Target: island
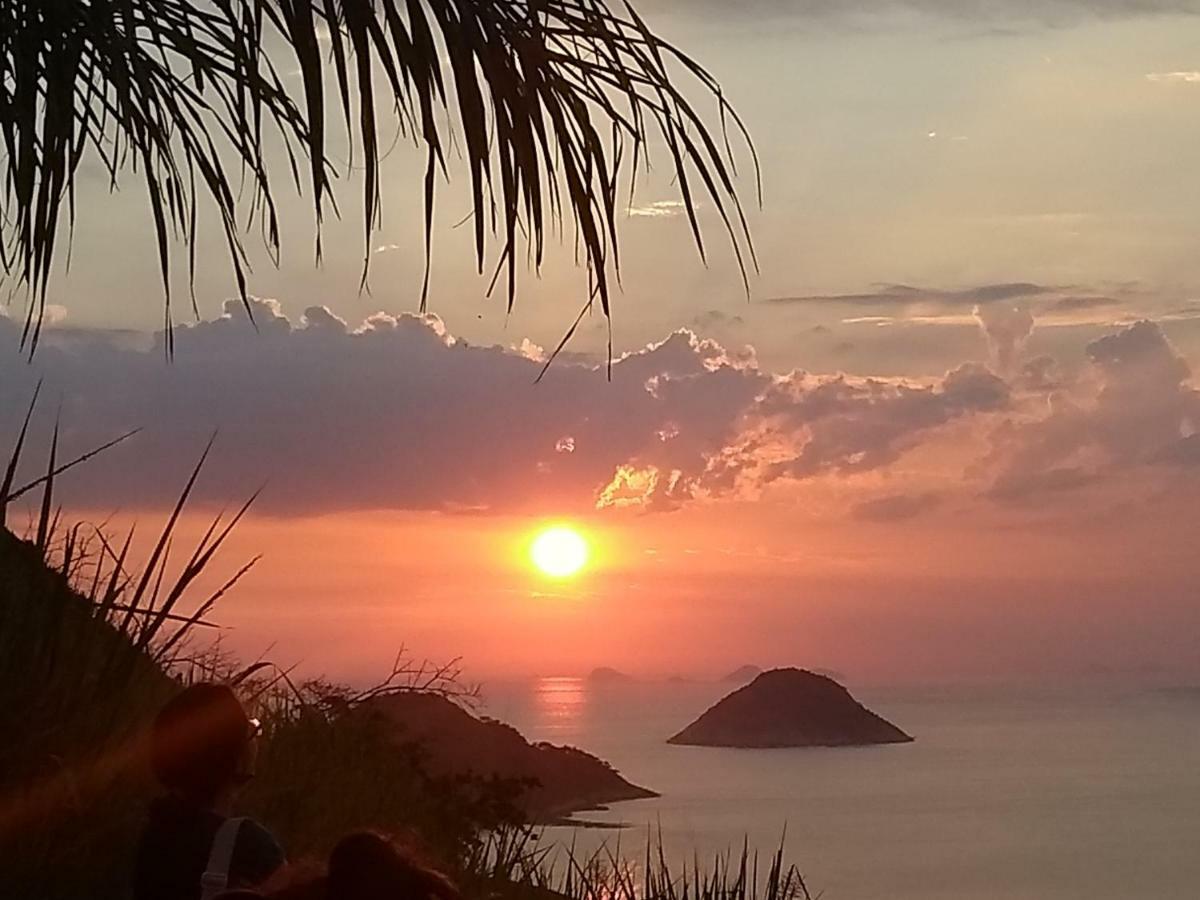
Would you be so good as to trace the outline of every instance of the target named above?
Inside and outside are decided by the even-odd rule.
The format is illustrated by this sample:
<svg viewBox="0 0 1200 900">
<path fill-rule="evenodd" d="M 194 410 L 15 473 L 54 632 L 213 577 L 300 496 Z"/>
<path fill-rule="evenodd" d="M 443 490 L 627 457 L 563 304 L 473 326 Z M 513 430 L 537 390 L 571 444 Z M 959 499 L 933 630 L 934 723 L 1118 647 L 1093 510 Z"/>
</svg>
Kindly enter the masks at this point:
<svg viewBox="0 0 1200 900">
<path fill-rule="evenodd" d="M 729 683 L 746 684 L 752 681 L 761 674 L 763 670 L 757 666 L 750 664 L 746 664 L 730 672 L 720 680 L 724 682 Z"/>
<path fill-rule="evenodd" d="M 573 813 L 599 809 L 614 802 L 657 797 L 657 793 L 629 782 L 604 760 L 573 747 L 529 742 L 512 726 L 490 718 L 476 716 L 448 698 L 428 693 L 402 692 L 371 699 L 370 708 L 394 727 L 398 743 L 416 743 L 427 750 L 428 765 L 433 775 L 473 775 L 525 781 L 529 785 L 517 801 L 533 821 L 541 823 L 561 822 Z"/>
<path fill-rule="evenodd" d="M 601 686 L 633 683 L 633 677 L 612 667 L 603 666 L 594 669 L 588 674 L 587 679 L 590 684 Z"/>
<path fill-rule="evenodd" d="M 749 684 L 731 693 L 667 742 L 678 745 L 741 748 L 842 747 L 912 742 L 913 738 L 854 699 L 846 688 L 826 676 L 798 668 L 781 668 L 762 673 Z"/>
</svg>

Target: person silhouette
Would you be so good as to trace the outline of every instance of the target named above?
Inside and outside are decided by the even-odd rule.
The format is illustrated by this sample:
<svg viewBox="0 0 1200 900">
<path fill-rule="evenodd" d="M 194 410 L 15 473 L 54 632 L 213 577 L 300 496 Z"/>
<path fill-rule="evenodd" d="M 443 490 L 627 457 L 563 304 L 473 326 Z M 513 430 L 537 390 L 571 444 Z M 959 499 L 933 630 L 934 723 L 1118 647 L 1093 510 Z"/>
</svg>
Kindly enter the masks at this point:
<svg viewBox="0 0 1200 900">
<path fill-rule="evenodd" d="M 134 900 L 211 900 L 227 890 L 260 886 L 286 865 L 285 853 L 273 835 L 253 819 L 232 817 L 231 812 L 237 793 L 254 775 L 260 724 L 248 716 L 233 690 L 224 685 L 199 683 L 187 687 L 165 705 L 153 722 L 150 738 L 150 764 L 156 779 L 167 792 L 151 804 L 138 846 L 134 877 Z"/>
<path fill-rule="evenodd" d="M 414 854 L 383 835 L 370 831 L 360 831 L 344 836 L 333 848 L 324 871 L 305 878 L 295 878 L 291 884 L 275 892 L 264 892 L 261 896 L 276 900 L 462 900 L 462 895 L 453 883 L 442 873 L 420 861 Z M 232 893 L 221 896 L 218 900 L 245 900 L 253 894 Z"/>
<path fill-rule="evenodd" d="M 333 849 L 329 859 L 327 882 L 327 900 L 461 900 L 461 895 L 449 879 L 434 869 L 425 865 L 386 837 L 369 830 L 346 835 Z"/>
</svg>

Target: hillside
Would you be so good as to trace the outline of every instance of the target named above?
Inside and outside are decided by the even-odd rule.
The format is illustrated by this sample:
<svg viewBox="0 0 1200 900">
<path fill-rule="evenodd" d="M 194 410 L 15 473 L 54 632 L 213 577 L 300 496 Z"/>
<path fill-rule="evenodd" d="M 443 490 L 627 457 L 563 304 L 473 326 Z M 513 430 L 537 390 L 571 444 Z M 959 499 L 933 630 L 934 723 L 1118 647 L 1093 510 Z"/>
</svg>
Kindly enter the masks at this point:
<svg viewBox="0 0 1200 900">
<path fill-rule="evenodd" d="M 654 792 L 631 783 L 604 761 L 576 748 L 529 742 L 513 727 L 491 719 L 476 717 L 448 699 L 429 694 L 401 693 L 373 699 L 370 707 L 396 725 L 398 738 L 422 743 L 430 753 L 429 765 L 435 774 L 471 773 L 477 775 L 536 781 L 520 802 L 532 818 L 545 822 L 614 802 L 658 796 Z"/>
</svg>

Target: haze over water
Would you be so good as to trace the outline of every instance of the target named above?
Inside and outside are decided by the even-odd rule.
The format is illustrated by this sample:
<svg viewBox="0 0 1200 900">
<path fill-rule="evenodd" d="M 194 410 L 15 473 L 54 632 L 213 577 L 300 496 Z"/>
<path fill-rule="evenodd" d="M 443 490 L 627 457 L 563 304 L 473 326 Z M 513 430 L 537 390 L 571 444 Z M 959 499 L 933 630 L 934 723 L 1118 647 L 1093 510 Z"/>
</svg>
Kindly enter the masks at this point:
<svg viewBox="0 0 1200 900">
<path fill-rule="evenodd" d="M 1200 880 L 1200 774 L 1195 761 L 1200 742 L 1200 692 L 1124 686 L 1115 680 L 1088 686 L 889 688 L 851 688 L 858 700 L 916 736 L 914 744 L 866 748 L 751 751 L 668 746 L 667 738 L 737 685 L 717 683 L 645 682 L 600 685 L 575 677 L 488 686 L 484 712 L 515 724 L 529 739 L 576 745 L 608 760 L 630 780 L 661 792 L 661 799 L 626 803 L 580 817 L 592 822 L 627 823 L 629 829 L 550 829 L 545 840 L 573 840 L 584 849 L 619 840 L 635 860 L 641 855 L 647 827 L 660 828 L 669 851 L 681 858 L 739 848 L 744 837 L 765 858 L 776 848 L 786 825 L 789 859 L 799 864 L 813 892 L 830 899 L 1063 900 L 1194 899 Z"/>
</svg>

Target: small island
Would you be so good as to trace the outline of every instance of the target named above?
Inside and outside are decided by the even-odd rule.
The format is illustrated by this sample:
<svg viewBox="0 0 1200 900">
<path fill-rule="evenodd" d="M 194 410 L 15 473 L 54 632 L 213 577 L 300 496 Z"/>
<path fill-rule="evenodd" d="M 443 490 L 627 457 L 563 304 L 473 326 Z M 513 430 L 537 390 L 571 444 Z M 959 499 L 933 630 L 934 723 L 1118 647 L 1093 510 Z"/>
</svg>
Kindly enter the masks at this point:
<svg viewBox="0 0 1200 900">
<path fill-rule="evenodd" d="M 682 731 L 670 738 L 668 744 L 736 748 L 841 747 L 912 742 L 913 738 L 854 699 L 846 688 L 826 676 L 798 668 L 781 668 L 762 673 L 749 684 L 729 694 Z"/>
<path fill-rule="evenodd" d="M 627 684 L 634 682 L 634 677 L 612 667 L 603 666 L 594 669 L 588 674 L 587 679 L 590 684 L 600 686 Z"/>
<path fill-rule="evenodd" d="M 463 774 L 519 780 L 529 784 L 517 802 L 531 819 L 540 823 L 559 823 L 574 813 L 599 809 L 612 802 L 658 797 L 657 793 L 629 782 L 604 760 L 576 748 L 529 742 L 513 726 L 485 717 L 477 717 L 450 700 L 433 694 L 403 692 L 370 700 L 370 710 L 384 718 L 395 730 L 397 743 L 416 743 L 428 750 L 428 765 L 434 774 L 453 776 Z"/>
<path fill-rule="evenodd" d="M 745 664 L 725 675 L 721 680 L 726 683 L 747 684 L 762 674 L 762 669 L 757 666 L 750 664 Z"/>
</svg>

